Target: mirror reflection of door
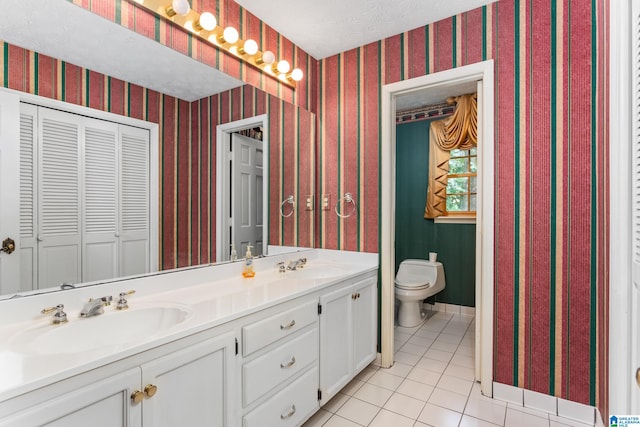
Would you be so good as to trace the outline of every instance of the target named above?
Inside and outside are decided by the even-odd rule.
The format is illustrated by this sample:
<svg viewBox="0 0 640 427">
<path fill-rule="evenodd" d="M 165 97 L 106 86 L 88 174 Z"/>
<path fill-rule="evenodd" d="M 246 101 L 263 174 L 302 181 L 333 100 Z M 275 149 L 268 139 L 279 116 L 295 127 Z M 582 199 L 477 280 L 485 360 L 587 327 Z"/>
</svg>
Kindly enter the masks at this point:
<svg viewBox="0 0 640 427">
<path fill-rule="evenodd" d="M 238 133 L 233 133 L 230 142 L 231 158 L 231 210 L 230 241 L 234 244 L 239 258 L 244 257 L 248 244 L 253 247 L 252 251 L 254 255 L 264 254 L 263 229 L 263 172 L 264 168 L 263 145 L 261 140 L 242 135 Z M 254 135 L 256 133 L 246 132 Z"/>
</svg>

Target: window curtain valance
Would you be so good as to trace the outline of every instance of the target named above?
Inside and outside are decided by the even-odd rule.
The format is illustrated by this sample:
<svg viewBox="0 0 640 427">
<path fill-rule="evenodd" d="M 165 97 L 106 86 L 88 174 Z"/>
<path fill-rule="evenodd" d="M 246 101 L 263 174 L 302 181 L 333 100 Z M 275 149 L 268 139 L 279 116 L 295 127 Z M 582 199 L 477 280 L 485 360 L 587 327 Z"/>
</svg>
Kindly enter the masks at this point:
<svg viewBox="0 0 640 427">
<path fill-rule="evenodd" d="M 424 215 L 425 219 L 433 219 L 447 214 L 446 203 L 446 193 L 449 165 L 450 151 L 456 149 L 467 150 L 477 146 L 477 94 L 473 93 L 450 98 L 446 101 L 451 104 L 456 102 L 456 108 L 452 116 L 446 119 L 432 122 L 430 126 L 429 171 L 429 180 L 427 192 L 427 198 Z"/>
</svg>

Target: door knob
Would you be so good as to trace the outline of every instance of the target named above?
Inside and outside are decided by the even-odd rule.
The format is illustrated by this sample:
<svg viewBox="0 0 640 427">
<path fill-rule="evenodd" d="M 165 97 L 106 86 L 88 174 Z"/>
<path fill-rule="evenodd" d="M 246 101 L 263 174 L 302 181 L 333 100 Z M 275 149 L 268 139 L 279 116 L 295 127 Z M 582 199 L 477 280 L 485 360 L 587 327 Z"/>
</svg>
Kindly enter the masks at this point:
<svg viewBox="0 0 640 427">
<path fill-rule="evenodd" d="M 0 252 L 4 252 L 7 254 L 11 254 L 15 249 L 15 242 L 14 240 L 10 238 L 6 238 L 2 243 L 2 247 L 0 248 Z"/>
<path fill-rule="evenodd" d="M 144 393 L 139 390 L 135 390 L 131 395 L 131 399 L 134 404 L 137 404 L 141 402 L 144 398 Z"/>
<path fill-rule="evenodd" d="M 640 388 L 640 366 L 636 371 L 636 376 L 635 374 L 637 384 Z"/>
<path fill-rule="evenodd" d="M 148 397 L 152 397 L 156 394 L 157 390 L 157 386 L 156 386 L 152 384 L 148 384 L 144 389 L 144 394 Z"/>
</svg>

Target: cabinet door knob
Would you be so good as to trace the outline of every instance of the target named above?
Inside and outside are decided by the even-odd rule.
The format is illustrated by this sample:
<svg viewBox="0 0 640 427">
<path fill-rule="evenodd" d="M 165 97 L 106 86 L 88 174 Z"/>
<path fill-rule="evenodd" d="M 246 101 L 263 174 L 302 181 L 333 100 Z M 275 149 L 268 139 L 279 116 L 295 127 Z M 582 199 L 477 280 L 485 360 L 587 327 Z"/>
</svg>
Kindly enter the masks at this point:
<svg viewBox="0 0 640 427">
<path fill-rule="evenodd" d="M 357 293 L 357 299 L 361 298 L 360 297 L 360 293 Z"/>
<path fill-rule="evenodd" d="M 152 397 L 156 394 L 157 390 L 157 386 L 156 386 L 152 384 L 148 384 L 144 389 L 144 394 L 148 397 Z"/>
<path fill-rule="evenodd" d="M 351 297 L 352 297 L 353 301 L 354 300 L 356 299 L 356 295 L 354 292 Z"/>
<path fill-rule="evenodd" d="M 134 404 L 137 404 L 141 402 L 144 398 L 144 393 L 139 390 L 135 390 L 131 395 L 131 399 Z"/>
<path fill-rule="evenodd" d="M 289 411 L 285 414 L 281 414 L 281 419 L 283 420 L 289 418 L 295 414 L 296 410 L 296 409 L 295 405 L 292 405 Z"/>
<path fill-rule="evenodd" d="M 293 366 L 296 362 L 296 361 L 295 357 L 292 357 L 288 363 L 284 364 L 282 364 L 281 362 L 280 367 L 284 369 Z"/>
<path fill-rule="evenodd" d="M 296 323 L 295 320 L 292 320 L 289 324 L 285 325 L 280 325 L 280 329 L 283 330 L 289 329 L 293 327 Z"/>
<path fill-rule="evenodd" d="M 636 371 L 636 381 L 638 386 L 640 387 L 640 369 L 639 367 Z"/>
</svg>

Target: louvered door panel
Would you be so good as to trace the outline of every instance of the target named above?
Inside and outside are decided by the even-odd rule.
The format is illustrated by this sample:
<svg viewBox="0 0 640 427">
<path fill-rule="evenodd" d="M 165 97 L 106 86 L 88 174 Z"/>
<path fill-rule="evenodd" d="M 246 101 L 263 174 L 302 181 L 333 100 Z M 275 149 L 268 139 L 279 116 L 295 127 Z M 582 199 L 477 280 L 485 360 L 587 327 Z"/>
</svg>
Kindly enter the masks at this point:
<svg viewBox="0 0 640 427">
<path fill-rule="evenodd" d="M 37 193 L 37 146 L 37 107 L 29 104 L 20 103 L 20 111 L 20 230 L 21 243 L 20 248 L 20 273 L 21 289 L 30 290 L 37 288 L 38 278 L 37 223 L 37 208 L 38 204 Z"/>
<path fill-rule="evenodd" d="M 148 272 L 150 263 L 149 214 L 149 131 L 128 126 L 120 125 L 120 196 L 120 273 L 126 276 Z"/>
<path fill-rule="evenodd" d="M 81 280 L 80 268 L 81 264 L 80 181 L 80 167 L 81 163 L 79 145 L 80 123 L 82 117 L 44 108 L 39 109 L 39 129 L 41 144 L 39 152 L 39 198 L 40 202 L 39 223 L 39 288 L 47 287 L 66 282 L 77 283 Z"/>
<path fill-rule="evenodd" d="M 83 267 L 82 272 L 83 281 L 93 281 L 118 277 L 117 256 L 117 181 L 118 174 L 117 161 L 118 125 L 110 122 L 85 118 L 83 122 L 84 146 L 84 225 L 82 263 Z"/>
</svg>

